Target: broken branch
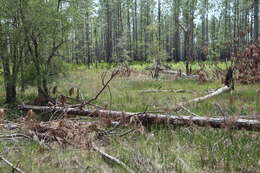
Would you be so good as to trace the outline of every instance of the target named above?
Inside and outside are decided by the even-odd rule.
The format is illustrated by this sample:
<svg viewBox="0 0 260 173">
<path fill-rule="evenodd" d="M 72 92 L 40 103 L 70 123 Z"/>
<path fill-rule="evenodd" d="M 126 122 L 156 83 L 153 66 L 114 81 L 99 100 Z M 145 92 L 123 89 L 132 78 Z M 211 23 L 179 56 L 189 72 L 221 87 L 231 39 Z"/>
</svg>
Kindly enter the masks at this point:
<svg viewBox="0 0 260 173">
<path fill-rule="evenodd" d="M 186 93 L 184 92 L 191 93 L 193 92 L 189 90 L 178 89 L 180 90 L 140 90 L 141 93 L 153 93 L 166 92 L 181 93 Z"/>
<path fill-rule="evenodd" d="M 130 169 L 127 165 L 118 159 L 108 154 L 101 150 L 93 144 L 92 147 L 93 145 L 93 149 L 99 153 L 104 157 L 112 161 L 121 166 L 130 173 L 134 173 L 134 171 Z"/>
<path fill-rule="evenodd" d="M 193 103 L 195 103 L 206 100 L 215 96 L 219 95 L 223 93 L 231 90 L 231 87 L 226 86 L 221 88 L 220 88 L 214 92 L 209 94 L 205 96 L 200 97 L 190 100 L 186 102 L 179 103 L 176 108 L 176 110 L 178 110 L 183 106 L 187 106 Z"/>
<path fill-rule="evenodd" d="M 2 160 L 7 164 L 14 170 L 20 173 L 26 173 L 24 171 L 17 167 L 12 164 L 14 163 L 12 163 L 6 159 L 2 156 L 0 156 L 0 160 Z M 13 170 L 12 172 L 14 172 Z"/>
<path fill-rule="evenodd" d="M 190 111 L 190 110 L 183 106 L 181 106 L 182 109 L 194 116 L 200 116 L 196 114 Z"/>
<path fill-rule="evenodd" d="M 89 104 L 97 99 L 98 99 L 98 98 L 101 94 L 109 85 L 109 84 L 117 74 L 118 74 L 119 70 L 114 70 L 116 71 L 113 71 L 108 81 L 106 82 L 104 82 L 104 80 L 105 76 L 102 77 L 102 82 L 103 86 L 99 92 L 98 92 L 96 96 L 89 100 L 84 102 L 82 104 L 76 105 L 71 106 L 73 107 L 79 107 L 83 108 L 85 106 Z"/>
</svg>

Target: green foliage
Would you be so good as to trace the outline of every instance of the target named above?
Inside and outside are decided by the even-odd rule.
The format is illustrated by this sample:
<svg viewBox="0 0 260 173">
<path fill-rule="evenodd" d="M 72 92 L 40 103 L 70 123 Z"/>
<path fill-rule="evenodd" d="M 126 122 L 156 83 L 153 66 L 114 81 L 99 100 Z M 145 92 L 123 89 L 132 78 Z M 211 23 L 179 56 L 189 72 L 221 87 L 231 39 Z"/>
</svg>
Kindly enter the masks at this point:
<svg viewBox="0 0 260 173">
<path fill-rule="evenodd" d="M 209 47 L 208 52 L 208 56 L 209 60 L 214 61 L 216 61 L 220 55 L 219 56 L 219 52 L 216 51 L 213 47 Z"/>
<path fill-rule="evenodd" d="M 195 126 L 189 127 L 185 127 L 152 125 L 146 128 L 143 134 L 133 132 L 120 137 L 118 136 L 130 130 L 126 127 L 124 128 L 116 127 L 114 135 L 110 135 L 105 138 L 107 141 L 103 148 L 106 152 L 114 156 L 124 162 L 130 167 L 136 171 L 155 170 L 158 172 L 168 172 L 172 171 L 187 172 L 202 172 L 206 170 L 208 172 L 242 172 L 239 170 L 244 170 L 255 172 L 259 169 L 259 135 L 255 132 L 251 132 L 243 130 L 215 129 L 206 127 L 200 128 Z M 211 89 L 219 88 L 222 84 L 217 81 L 208 82 L 201 84 L 194 80 L 188 79 L 175 80 L 164 78 L 160 80 L 156 81 L 146 76 L 142 76 L 125 77 L 115 78 L 110 85 L 110 90 L 105 90 L 100 97 L 95 103 L 99 105 L 106 106 L 110 109 L 115 110 L 136 112 L 153 111 L 171 111 L 171 107 L 183 100 L 187 100 L 204 95 L 206 90 Z M 85 166 L 89 166 L 88 170 L 94 172 L 107 172 L 108 168 L 112 172 L 123 172 L 121 169 L 103 160 L 96 152 L 78 149 L 56 149 L 42 152 L 41 147 L 37 144 L 30 141 L 23 142 L 3 141 L 0 145 L 0 150 L 6 158 L 15 163 L 18 157 L 20 158 L 19 167 L 28 172 L 54 172 L 84 172 L 82 167 L 74 166 L 75 160 Z M 255 93 L 258 85 L 237 85 L 236 90 L 231 93 L 226 93 L 222 95 L 188 107 L 188 109 L 197 114 L 204 116 L 221 116 L 221 114 L 214 104 L 217 103 L 221 104 L 224 111 L 231 115 L 238 115 L 246 113 L 251 116 L 259 109 L 256 103 L 259 102 Z M 58 86 L 59 92 L 66 95 L 71 87 L 75 87 L 80 88 L 83 99 L 87 100 L 95 95 L 103 85 L 100 78 L 101 73 L 111 68 L 111 64 L 105 63 L 98 64 L 97 69 L 92 66 L 88 70 L 88 66 L 74 64 L 64 64 L 70 73 L 54 83 Z M 139 90 L 157 89 L 174 90 L 181 89 L 195 91 L 192 93 L 159 93 L 141 94 Z M 29 87 L 26 91 L 23 96 L 19 95 L 19 101 L 27 103 L 31 101 L 36 92 L 33 88 Z M 137 62 L 129 62 L 129 67 L 141 70 L 152 64 Z M 168 63 L 175 69 L 185 69 L 185 64 L 181 62 L 179 63 Z M 10 168 L 6 166 L 1 166 L 0 171 L 7 172 Z M 170 112 L 170 114 L 187 115 L 187 112 Z M 198 70 L 200 67 L 198 63 L 195 63 L 191 66 Z M 0 83 L 0 95 L 3 95 L 2 85 L 4 84 Z M 218 67 L 225 68 L 225 63 L 219 63 Z M 207 68 L 210 66 L 210 62 L 203 62 Z M 17 112 L 9 111 L 10 113 L 18 115 Z M 11 152 L 3 152 L 7 150 Z"/>
<path fill-rule="evenodd" d="M 0 83 L 3 83 L 3 74 L 4 72 L 2 68 L 1 67 L 0 65 Z"/>
<path fill-rule="evenodd" d="M 154 61 L 161 61 L 167 59 L 168 57 L 166 50 L 162 48 L 161 42 L 157 39 L 156 34 L 157 36 L 158 30 L 157 25 L 150 24 L 152 25 L 148 25 L 146 29 L 147 29 L 147 32 L 150 36 L 150 45 L 149 43 L 147 52 L 149 60 L 153 62 Z"/>
<path fill-rule="evenodd" d="M 123 33 L 121 37 L 117 40 L 117 43 L 115 47 L 117 54 L 116 53 L 113 57 L 113 61 L 116 62 L 126 62 L 130 61 L 129 52 L 126 47 L 127 47 L 127 40 L 125 34 Z"/>
<path fill-rule="evenodd" d="M 58 57 L 55 57 L 52 62 L 48 69 L 48 73 L 42 74 L 40 75 L 44 75 L 44 78 L 48 78 L 49 84 L 57 80 L 57 79 L 60 74 L 64 74 L 68 72 L 71 67 L 66 63 Z M 40 76 L 36 73 L 35 72 L 35 65 L 31 63 L 29 64 L 28 64 L 24 67 L 23 76 L 23 81 L 26 86 L 37 86 L 37 79 L 42 76 Z M 19 79 L 21 82 L 18 84 L 21 84 L 22 76 L 20 74 Z M 78 70 L 79 68 L 80 67 L 75 68 Z"/>
</svg>

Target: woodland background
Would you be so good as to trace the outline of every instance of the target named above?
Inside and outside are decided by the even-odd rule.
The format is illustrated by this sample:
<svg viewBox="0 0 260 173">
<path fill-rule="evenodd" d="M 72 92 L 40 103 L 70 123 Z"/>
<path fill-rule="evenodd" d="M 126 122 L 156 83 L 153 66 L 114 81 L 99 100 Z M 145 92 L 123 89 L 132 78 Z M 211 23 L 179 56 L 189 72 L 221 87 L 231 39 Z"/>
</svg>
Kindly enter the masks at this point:
<svg viewBox="0 0 260 173">
<path fill-rule="evenodd" d="M 2 70 L 4 77 L 7 94 L 6 102 L 15 102 L 17 85 L 24 91 L 27 84 L 37 86 L 39 95 L 45 96 L 49 95 L 48 84 L 55 75 L 62 71 L 67 71 L 64 62 L 89 65 L 93 63 L 104 62 L 125 62 L 140 61 L 145 62 L 158 61 L 184 61 L 188 63 L 192 61 L 206 61 L 229 60 L 237 55 L 239 51 L 244 49 L 251 44 L 258 44 L 259 22 L 259 2 L 255 0 L 219 0 L 215 1 L 201 0 L 127 0 L 43 0 L 0 0 L 0 46 Z"/>
</svg>

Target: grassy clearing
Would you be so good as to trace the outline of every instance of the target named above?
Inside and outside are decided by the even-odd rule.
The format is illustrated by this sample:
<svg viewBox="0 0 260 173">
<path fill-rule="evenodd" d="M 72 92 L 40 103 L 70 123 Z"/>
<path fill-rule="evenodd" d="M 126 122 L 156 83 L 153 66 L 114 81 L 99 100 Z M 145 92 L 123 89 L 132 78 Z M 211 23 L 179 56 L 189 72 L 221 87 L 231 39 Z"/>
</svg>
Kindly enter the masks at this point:
<svg viewBox="0 0 260 173">
<path fill-rule="evenodd" d="M 258 132 L 252 132 L 241 130 L 219 129 L 191 127 L 176 127 L 170 126 L 166 127 L 153 125 L 147 128 L 143 134 L 135 133 L 131 133 L 120 137 L 117 135 L 107 137 L 105 141 L 99 143 L 99 146 L 108 153 L 116 157 L 127 164 L 130 167 L 137 172 L 247 172 L 259 172 L 260 168 L 260 136 Z M 154 80 L 149 77 L 142 75 L 138 75 L 127 78 L 121 77 L 116 78 L 110 85 L 110 93 L 108 88 L 95 103 L 114 110 L 121 110 L 133 112 L 154 111 L 164 111 L 175 114 L 172 109 L 176 103 L 193 98 L 204 95 L 206 90 L 219 88 L 223 85 L 217 81 L 211 81 L 202 84 L 194 80 L 171 80 L 167 78 L 160 80 Z M 98 172 L 126 172 L 122 168 L 103 159 L 98 153 L 91 151 L 69 148 L 52 151 L 43 151 L 39 145 L 29 142 L 1 141 L 0 146 L 0 152 L 13 163 L 17 164 L 27 172 Z M 216 108 L 215 103 L 219 103 L 229 115 L 254 115 L 260 113 L 259 98 L 256 94 L 256 90 L 260 85 L 236 85 L 236 90 L 216 97 L 201 103 L 189 106 L 189 109 L 195 113 L 204 116 L 221 116 L 220 111 Z M 67 95 L 70 88 L 75 87 L 80 88 L 81 92 L 82 98 L 88 99 L 94 96 L 101 87 L 101 83 L 100 74 L 109 66 L 102 69 L 88 68 L 75 66 L 69 74 L 61 77 L 54 85 L 58 85 L 59 93 L 63 93 Z M 156 89 L 179 89 L 192 90 L 194 93 L 146 93 L 141 94 L 139 90 Z M 20 102 L 30 102 L 35 95 L 35 89 L 29 88 L 26 92 L 19 96 Z M 11 170 L 2 162 L 0 162 L 0 172 L 7 172 Z M 122 134 L 130 129 L 125 128 L 121 128 L 116 131 L 116 134 Z M 135 64 L 134 68 L 141 70 L 145 65 Z M 3 96 L 3 87 L 0 87 L 0 95 Z M 184 68 L 183 64 L 179 63 L 178 67 Z M 179 112 L 178 114 L 189 114 L 186 112 Z M 1 104 L 3 101 L 1 97 Z"/>
</svg>

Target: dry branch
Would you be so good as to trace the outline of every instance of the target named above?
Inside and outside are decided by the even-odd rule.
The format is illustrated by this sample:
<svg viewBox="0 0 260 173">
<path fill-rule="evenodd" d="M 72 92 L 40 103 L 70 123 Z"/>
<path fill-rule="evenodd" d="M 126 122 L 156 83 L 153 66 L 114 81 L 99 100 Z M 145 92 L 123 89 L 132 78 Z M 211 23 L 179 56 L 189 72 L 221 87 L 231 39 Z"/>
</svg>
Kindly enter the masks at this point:
<svg viewBox="0 0 260 173">
<path fill-rule="evenodd" d="M 190 111 L 190 110 L 183 106 L 181 106 L 181 110 L 182 109 L 188 113 L 194 116 L 200 116 L 196 114 Z"/>
<path fill-rule="evenodd" d="M 241 129 L 254 130 L 260 131 L 260 120 L 252 120 L 242 119 L 238 117 L 219 117 L 211 118 L 213 117 L 187 116 L 163 115 L 164 114 L 141 113 L 121 112 L 117 111 L 103 110 L 94 110 L 75 108 L 67 108 L 66 110 L 67 114 L 79 115 L 93 117 L 99 117 L 111 119 L 111 118 L 118 119 L 122 119 L 129 120 L 133 117 L 138 118 L 141 122 L 149 124 L 157 123 L 158 124 L 186 125 L 194 124 L 200 126 L 210 126 L 215 128 L 219 128 L 228 127 Z M 61 107 L 55 107 L 39 106 L 21 105 L 18 107 L 22 110 L 31 110 L 43 112 L 52 112 L 63 113 L 65 108 Z"/>
<path fill-rule="evenodd" d="M 109 87 L 109 83 L 114 79 L 119 72 L 119 70 L 114 70 L 111 75 L 107 82 L 104 81 L 106 76 L 106 72 L 101 78 L 102 78 L 102 84 L 103 86 L 99 91 L 96 96 L 91 99 L 87 101 L 85 101 L 82 103 L 78 105 L 74 105 L 71 107 L 78 107 L 80 106 L 82 108 L 87 105 L 88 105 L 94 101 L 98 99 L 98 98 L 107 87 Z"/>
<path fill-rule="evenodd" d="M 101 150 L 93 144 L 92 147 L 93 145 L 93 149 L 99 153 L 104 157 L 112 161 L 121 166 L 130 173 L 134 173 L 134 171 L 130 169 L 127 165 L 118 159 L 108 154 Z"/>
<path fill-rule="evenodd" d="M 1 138 L 8 139 L 22 138 L 28 139 L 30 139 L 32 138 L 23 134 L 18 134 L 14 133 L 16 134 L 1 135 L 0 136 L 0 140 Z"/>
<path fill-rule="evenodd" d="M 160 73 L 168 75 L 177 75 L 181 77 L 190 78 L 197 78 L 200 76 L 198 75 L 194 75 L 190 74 L 192 75 L 186 75 L 188 74 L 178 71 L 174 71 L 168 68 L 161 67 L 157 67 L 159 71 L 159 73 Z M 151 68 L 146 68 L 146 70 L 154 70 L 157 68 L 153 67 L 149 67 Z"/>
<path fill-rule="evenodd" d="M 223 93 L 231 90 L 231 87 L 226 86 L 221 88 L 220 88 L 214 92 L 211 93 L 207 95 L 193 99 L 186 102 L 184 102 L 177 104 L 176 110 L 178 110 L 183 106 L 187 106 L 193 103 L 195 103 L 206 100 L 215 96 L 219 95 Z"/>
<path fill-rule="evenodd" d="M 161 70 L 160 73 L 171 75 L 180 75 L 180 72 L 176 71 L 168 70 Z M 197 78 L 200 76 L 196 75 L 188 75 L 185 73 L 181 72 L 181 76 L 183 77 L 190 78 Z"/>
<path fill-rule="evenodd" d="M 19 168 L 15 166 L 13 165 L 15 164 L 13 164 L 2 156 L 0 156 L 0 160 L 2 160 L 11 167 L 13 171 L 11 172 L 15 172 L 16 171 L 20 173 L 26 173 L 24 171 Z"/>
<path fill-rule="evenodd" d="M 193 92 L 189 90 L 178 89 L 180 90 L 141 90 L 138 92 L 145 93 L 153 93 L 166 92 L 181 93 L 186 93 L 184 92 L 191 93 Z"/>
</svg>

